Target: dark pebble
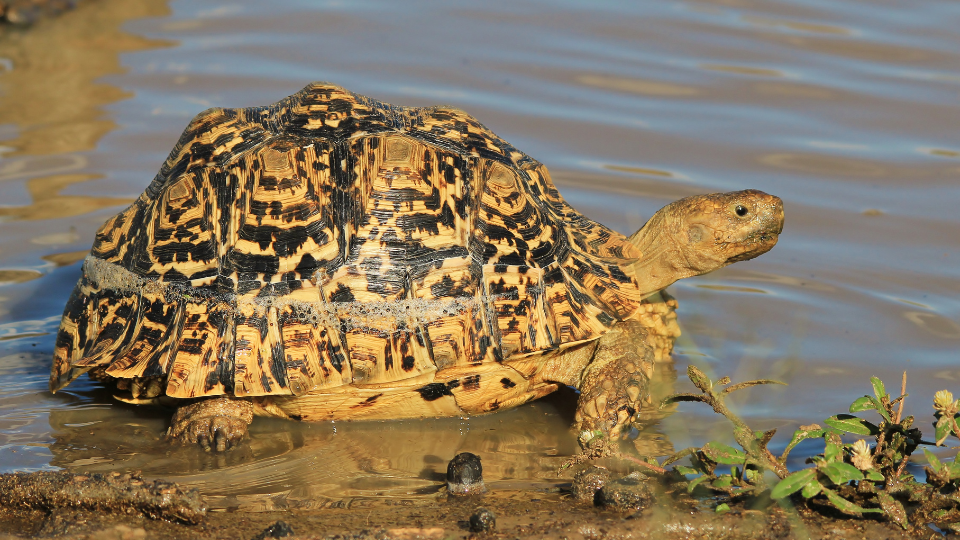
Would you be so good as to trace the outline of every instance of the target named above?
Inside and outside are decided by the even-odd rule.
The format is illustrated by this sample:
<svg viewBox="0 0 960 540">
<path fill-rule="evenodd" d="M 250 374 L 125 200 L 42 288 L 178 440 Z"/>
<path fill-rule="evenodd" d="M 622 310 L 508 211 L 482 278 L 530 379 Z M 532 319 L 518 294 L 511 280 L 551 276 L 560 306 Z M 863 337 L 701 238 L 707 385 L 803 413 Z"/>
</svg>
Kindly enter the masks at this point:
<svg viewBox="0 0 960 540">
<path fill-rule="evenodd" d="M 487 532 L 496 528 L 496 517 L 493 512 L 485 508 L 479 508 L 469 517 L 469 527 L 471 532 Z"/>
<path fill-rule="evenodd" d="M 596 492 L 595 505 L 613 507 L 624 510 L 640 510 L 650 506 L 655 500 L 654 490 L 646 476 L 635 472 L 625 477 L 609 482 Z"/>
<path fill-rule="evenodd" d="M 597 491 L 604 487 L 609 481 L 611 475 L 610 471 L 603 467 L 595 466 L 591 466 L 580 471 L 574 476 L 571 488 L 571 493 L 574 498 L 578 500 L 593 502 Z"/>
<path fill-rule="evenodd" d="M 291 536 L 295 534 L 292 528 L 283 521 L 277 521 L 276 523 L 270 526 L 253 538 L 253 540 L 265 540 L 269 538 L 281 538 Z"/>
<path fill-rule="evenodd" d="M 480 494 L 486 491 L 482 476 L 482 469 L 480 457 L 474 454 L 465 452 L 457 455 L 449 462 L 447 470 L 447 485 L 449 493 L 455 495 L 467 495 Z"/>
</svg>

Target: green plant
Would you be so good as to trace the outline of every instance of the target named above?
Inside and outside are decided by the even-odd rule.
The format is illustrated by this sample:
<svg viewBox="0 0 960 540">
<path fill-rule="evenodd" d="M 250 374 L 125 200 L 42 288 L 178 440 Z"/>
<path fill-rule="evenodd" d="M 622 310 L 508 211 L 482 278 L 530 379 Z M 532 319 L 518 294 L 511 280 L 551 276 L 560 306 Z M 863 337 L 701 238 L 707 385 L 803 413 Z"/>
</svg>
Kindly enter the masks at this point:
<svg viewBox="0 0 960 540">
<path fill-rule="evenodd" d="M 659 462 L 646 457 L 647 468 L 660 471 L 688 456 L 691 465 L 674 465 L 673 470 L 690 492 L 702 490 L 734 500 L 764 497 L 781 500 L 789 497 L 804 501 L 812 507 L 830 507 L 850 515 L 875 514 L 906 528 L 933 523 L 951 531 L 960 531 L 960 463 L 942 462 L 925 448 L 927 482 L 919 482 L 904 468 L 919 445 L 940 445 L 951 435 L 960 438 L 960 428 L 956 420 L 960 413 L 960 403 L 947 391 L 938 392 L 934 400 L 937 442 L 924 441 L 911 416 L 902 416 L 906 394 L 906 372 L 903 377 L 900 395 L 894 398 L 887 393 L 884 383 L 876 377 L 871 378 L 873 393 L 857 399 L 849 406 L 849 414 L 838 414 L 824 420 L 826 427 L 815 424 L 799 427 L 778 457 L 767 448 L 777 430 L 755 431 L 727 407 L 725 400 L 732 392 L 752 386 L 783 383 L 771 380 L 757 380 L 733 384 L 727 376 L 713 382 L 695 366 L 688 366 L 687 375 L 701 393 L 678 393 L 665 398 L 660 407 L 685 400 L 706 403 L 733 424 L 733 436 L 740 449 L 712 441 L 699 448 L 687 448 Z M 801 441 L 822 439 L 823 452 L 805 460 L 811 467 L 792 472 L 786 467 L 789 454 Z M 873 410 L 880 418 L 876 425 L 854 414 Z M 873 447 L 864 438 L 845 443 L 842 438 L 846 434 L 873 438 Z"/>
</svg>

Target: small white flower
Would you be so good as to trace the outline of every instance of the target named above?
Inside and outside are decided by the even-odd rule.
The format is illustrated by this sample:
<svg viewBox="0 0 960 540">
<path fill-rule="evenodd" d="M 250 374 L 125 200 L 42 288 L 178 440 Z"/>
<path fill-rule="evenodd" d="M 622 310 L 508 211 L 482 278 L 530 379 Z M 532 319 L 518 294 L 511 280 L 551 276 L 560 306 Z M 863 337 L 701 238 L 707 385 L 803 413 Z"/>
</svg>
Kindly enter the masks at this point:
<svg viewBox="0 0 960 540">
<path fill-rule="evenodd" d="M 960 407 L 950 391 L 946 390 L 936 391 L 934 398 L 933 406 L 937 411 L 947 416 L 951 416 L 955 415 Z"/>
<path fill-rule="evenodd" d="M 859 470 L 864 471 L 871 469 L 873 467 L 871 451 L 865 440 L 858 440 L 853 444 L 852 451 L 852 456 L 851 460 L 853 465 Z"/>
</svg>

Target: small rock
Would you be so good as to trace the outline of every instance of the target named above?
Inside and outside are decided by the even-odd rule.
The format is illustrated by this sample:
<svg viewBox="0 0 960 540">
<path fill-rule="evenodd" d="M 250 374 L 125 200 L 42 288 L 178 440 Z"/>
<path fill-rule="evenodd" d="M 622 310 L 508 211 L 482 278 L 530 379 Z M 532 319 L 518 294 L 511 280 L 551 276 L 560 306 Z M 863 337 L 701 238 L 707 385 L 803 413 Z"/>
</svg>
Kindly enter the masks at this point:
<svg viewBox="0 0 960 540">
<path fill-rule="evenodd" d="M 476 510 L 469 518 L 469 527 L 471 532 L 487 532 L 496 528 L 496 516 L 492 511 L 481 507 Z"/>
<path fill-rule="evenodd" d="M 595 466 L 591 466 L 582 470 L 575 474 L 571 488 L 571 493 L 575 499 L 583 501 L 593 501 L 598 490 L 604 487 L 609 481 L 611 474 L 609 470 L 603 467 Z"/>
<path fill-rule="evenodd" d="M 268 538 L 281 538 L 291 536 L 295 534 L 291 527 L 283 521 L 278 520 L 276 523 L 268 527 L 252 539 L 255 540 L 265 540 Z"/>
<path fill-rule="evenodd" d="M 650 506 L 656 497 L 654 491 L 645 475 L 635 472 L 627 476 L 608 483 L 596 492 L 595 504 L 623 509 L 639 510 Z"/>
<path fill-rule="evenodd" d="M 449 493 L 455 495 L 472 495 L 487 492 L 482 476 L 482 467 L 480 457 L 471 453 L 464 452 L 457 455 L 449 462 L 447 470 L 447 485 Z"/>
</svg>

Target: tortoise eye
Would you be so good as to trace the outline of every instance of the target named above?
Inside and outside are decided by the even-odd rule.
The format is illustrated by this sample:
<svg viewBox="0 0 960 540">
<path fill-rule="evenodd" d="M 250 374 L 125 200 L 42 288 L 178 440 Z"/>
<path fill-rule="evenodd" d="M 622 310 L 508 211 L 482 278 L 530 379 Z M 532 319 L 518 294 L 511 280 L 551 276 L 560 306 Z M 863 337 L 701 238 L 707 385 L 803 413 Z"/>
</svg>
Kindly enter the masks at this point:
<svg viewBox="0 0 960 540">
<path fill-rule="evenodd" d="M 749 212 L 747 208 L 742 205 L 737 205 L 735 209 L 735 213 L 739 216 L 741 217 L 746 216 Z"/>
</svg>

